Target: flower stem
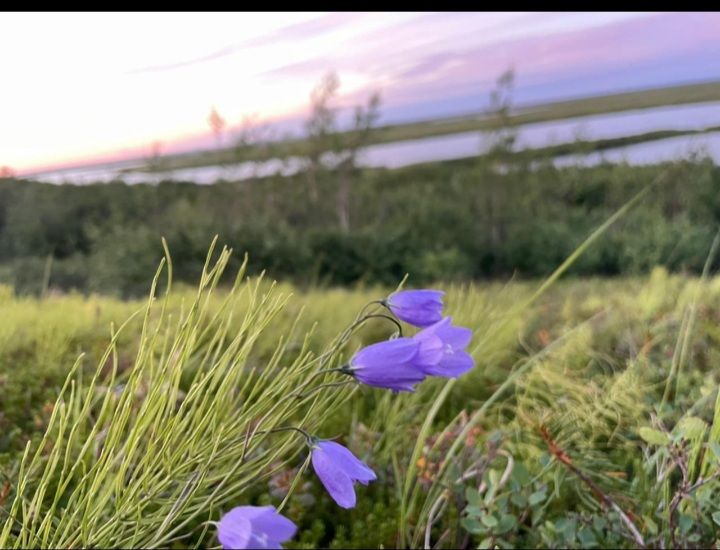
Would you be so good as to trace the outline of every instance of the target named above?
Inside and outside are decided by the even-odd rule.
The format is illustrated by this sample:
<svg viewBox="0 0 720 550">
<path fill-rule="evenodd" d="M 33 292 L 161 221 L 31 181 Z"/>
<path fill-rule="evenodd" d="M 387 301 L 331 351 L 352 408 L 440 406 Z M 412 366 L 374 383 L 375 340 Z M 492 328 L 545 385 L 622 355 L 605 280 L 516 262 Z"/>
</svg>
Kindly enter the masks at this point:
<svg viewBox="0 0 720 550">
<path fill-rule="evenodd" d="M 302 465 L 300 469 L 296 475 L 286 495 L 280 505 L 276 509 L 279 514 L 286 504 L 300 480 L 302 475 L 307 467 L 310 461 L 312 455 L 310 452 Z"/>
<path fill-rule="evenodd" d="M 368 314 L 363 318 L 363 322 L 368 319 L 375 318 L 383 318 L 388 320 L 395 324 L 398 330 L 399 335 L 402 337 L 403 333 L 402 332 L 402 327 L 398 321 L 395 318 L 385 314 Z"/>
<path fill-rule="evenodd" d="M 285 427 L 281 427 L 275 428 L 268 430 L 262 430 L 255 432 L 256 434 L 265 433 L 276 433 L 286 431 L 295 431 L 302 434 L 306 439 L 309 446 L 315 438 L 308 433 L 304 430 L 300 428 L 292 426 L 287 426 Z"/>
<path fill-rule="evenodd" d="M 304 398 L 314 393 L 319 390 L 324 388 L 345 386 L 354 382 L 353 380 L 347 380 L 347 381 L 328 383 L 322 384 L 315 387 L 311 389 L 304 393 L 298 393 L 296 392 L 288 395 L 299 398 Z M 332 369 L 341 372 L 345 372 L 341 369 Z"/>
</svg>

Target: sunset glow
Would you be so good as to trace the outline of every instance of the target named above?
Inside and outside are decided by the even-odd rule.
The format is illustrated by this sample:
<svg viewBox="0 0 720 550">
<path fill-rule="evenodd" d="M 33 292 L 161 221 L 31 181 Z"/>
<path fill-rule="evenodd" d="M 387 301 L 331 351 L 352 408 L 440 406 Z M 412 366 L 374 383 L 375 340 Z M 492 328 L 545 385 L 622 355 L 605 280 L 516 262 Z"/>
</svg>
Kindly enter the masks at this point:
<svg viewBox="0 0 720 550">
<path fill-rule="evenodd" d="M 213 105 L 232 128 L 251 113 L 266 121 L 302 114 L 312 87 L 325 72 L 334 68 L 341 78 L 341 94 L 351 102 L 373 90 L 381 89 L 385 115 L 424 118 L 426 104 L 466 96 L 479 97 L 502 69 L 512 64 L 517 70 L 519 93 L 543 86 L 581 74 L 591 89 L 592 66 L 626 71 L 635 64 L 646 66 L 659 56 L 692 54 L 696 46 L 709 55 L 718 51 L 720 21 L 715 13 L 699 18 L 693 34 L 625 49 L 622 62 L 611 52 L 626 38 L 630 43 L 640 27 L 648 34 L 663 32 L 669 16 L 656 14 L 400 13 L 4 13 L 2 17 L 0 69 L 4 82 L 0 112 L 0 166 L 6 165 L 21 173 L 53 166 L 143 154 L 157 140 L 170 150 L 184 140 L 210 133 L 206 120 Z M 693 80 L 688 68 L 677 66 L 677 73 L 658 76 L 658 80 Z M 597 81 L 597 89 L 610 84 L 619 89 L 633 87 L 618 77 L 611 83 Z M 532 45 L 539 36 L 544 38 L 542 49 Z M 581 85 L 577 93 L 589 93 Z"/>
</svg>

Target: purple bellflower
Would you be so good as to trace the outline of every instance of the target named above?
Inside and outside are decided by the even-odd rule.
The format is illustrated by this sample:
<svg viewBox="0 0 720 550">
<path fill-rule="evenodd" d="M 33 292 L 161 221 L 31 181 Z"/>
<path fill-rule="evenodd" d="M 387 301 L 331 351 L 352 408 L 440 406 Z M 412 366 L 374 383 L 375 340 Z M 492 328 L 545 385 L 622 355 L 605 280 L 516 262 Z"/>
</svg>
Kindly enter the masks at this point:
<svg viewBox="0 0 720 550">
<path fill-rule="evenodd" d="M 329 440 L 319 440 L 313 443 L 311 459 L 313 468 L 330 495 L 341 508 L 353 508 L 357 502 L 353 482 L 357 481 L 365 485 L 377 478 L 374 471 L 352 454 L 346 447 Z"/>
<path fill-rule="evenodd" d="M 445 291 L 422 289 L 418 290 L 407 290 L 395 292 L 382 302 L 399 319 L 417 327 L 426 327 L 435 323 L 442 319 L 443 297 Z"/>
<path fill-rule="evenodd" d="M 223 516 L 218 524 L 218 538 L 224 549 L 246 549 L 250 548 L 277 549 L 283 548 L 280 544 L 289 540 L 296 534 L 297 527 L 291 520 L 279 514 L 273 506 L 237 506 Z"/>
<path fill-rule="evenodd" d="M 429 376 L 437 376 L 453 378 L 461 375 L 474 367 L 474 361 L 471 355 L 465 351 L 472 337 L 472 331 L 468 328 L 453 326 L 451 317 L 444 317 L 443 319 L 419 332 L 412 339 L 419 344 L 418 354 L 413 358 L 413 365 L 420 371 Z"/>
<path fill-rule="evenodd" d="M 352 375 L 361 382 L 371 386 L 390 389 L 396 391 L 414 391 L 414 385 L 424 380 L 425 374 L 412 363 L 420 349 L 420 342 L 412 338 L 402 337 L 370 345 L 358 351 L 351 359 L 348 365 L 342 368 L 342 372 Z"/>
</svg>

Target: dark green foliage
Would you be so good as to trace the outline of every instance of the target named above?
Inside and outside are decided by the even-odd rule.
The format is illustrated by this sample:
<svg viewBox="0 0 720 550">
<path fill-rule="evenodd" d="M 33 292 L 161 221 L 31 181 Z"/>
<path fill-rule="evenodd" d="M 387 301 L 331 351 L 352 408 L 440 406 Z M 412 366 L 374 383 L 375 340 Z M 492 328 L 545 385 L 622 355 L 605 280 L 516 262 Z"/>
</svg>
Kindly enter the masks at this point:
<svg viewBox="0 0 720 550">
<path fill-rule="evenodd" d="M 0 180 L 0 281 L 10 283 L 19 291 L 41 293 L 47 257 L 52 256 L 49 287 L 120 293 L 126 296 L 144 294 L 162 253 L 160 237 L 165 236 L 173 253 L 176 279 L 193 282 L 200 273 L 207 243 L 215 233 L 273 276 L 291 279 L 300 284 L 352 284 L 358 282 L 393 284 L 408 271 L 417 285 L 440 279 L 505 278 L 514 273 L 524 277 L 544 276 L 554 269 L 588 234 L 646 184 L 661 178 L 651 195 L 572 267 L 571 273 L 612 275 L 645 272 L 659 264 L 676 271 L 699 272 L 720 218 L 720 168 L 705 160 L 644 167 L 621 165 L 559 169 L 546 165 L 532 171 L 520 162 L 504 175 L 483 158 L 430 164 L 395 170 L 366 170 L 356 173 L 350 194 L 349 232 L 339 226 L 335 203 L 338 175 L 328 170 L 317 174 L 317 198 L 309 194 L 306 174 L 206 186 L 174 182 L 130 186 L 120 183 L 79 186 L 57 186 L 10 179 Z"/>
</svg>

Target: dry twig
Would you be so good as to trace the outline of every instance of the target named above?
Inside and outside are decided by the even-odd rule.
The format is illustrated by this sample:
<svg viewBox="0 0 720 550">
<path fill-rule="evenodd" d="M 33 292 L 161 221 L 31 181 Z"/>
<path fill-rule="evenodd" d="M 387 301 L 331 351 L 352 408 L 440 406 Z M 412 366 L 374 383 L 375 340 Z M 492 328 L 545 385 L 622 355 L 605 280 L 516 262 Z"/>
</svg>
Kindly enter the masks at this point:
<svg viewBox="0 0 720 550">
<path fill-rule="evenodd" d="M 550 451 L 556 459 L 571 471 L 585 483 L 591 490 L 604 508 L 611 508 L 618 514 L 625 525 L 630 532 L 635 543 L 641 548 L 645 548 L 646 544 L 641 534 L 631 519 L 613 499 L 601 490 L 595 482 L 574 465 L 572 461 L 565 451 L 560 447 L 556 443 L 550 436 L 546 426 L 540 426 L 539 430 Z"/>
</svg>

